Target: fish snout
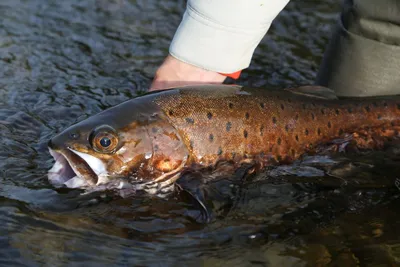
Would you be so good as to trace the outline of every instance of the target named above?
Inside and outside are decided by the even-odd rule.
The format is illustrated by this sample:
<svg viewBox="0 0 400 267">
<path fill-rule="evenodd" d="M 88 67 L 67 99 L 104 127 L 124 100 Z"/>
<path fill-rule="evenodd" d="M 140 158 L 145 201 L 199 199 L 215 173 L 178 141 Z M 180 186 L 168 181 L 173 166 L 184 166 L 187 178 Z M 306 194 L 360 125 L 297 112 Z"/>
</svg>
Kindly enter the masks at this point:
<svg viewBox="0 0 400 267">
<path fill-rule="evenodd" d="M 48 148 L 53 149 L 54 151 L 55 147 L 53 143 L 52 139 L 51 139 L 49 140 L 47 146 L 48 144 Z"/>
<path fill-rule="evenodd" d="M 54 137 L 50 139 L 47 144 L 49 149 L 55 150 L 59 150 L 65 146 L 55 137 Z"/>
</svg>

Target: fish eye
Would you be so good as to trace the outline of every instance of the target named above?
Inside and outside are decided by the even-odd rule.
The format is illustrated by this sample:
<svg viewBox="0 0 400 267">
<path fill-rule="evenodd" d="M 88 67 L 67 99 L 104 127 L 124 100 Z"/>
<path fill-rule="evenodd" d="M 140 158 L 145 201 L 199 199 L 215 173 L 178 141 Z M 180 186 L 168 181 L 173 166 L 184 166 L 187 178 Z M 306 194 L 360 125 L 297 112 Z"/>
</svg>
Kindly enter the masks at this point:
<svg viewBox="0 0 400 267">
<path fill-rule="evenodd" d="M 113 128 L 109 126 L 103 126 L 96 128 L 92 133 L 90 137 L 90 142 L 92 147 L 96 152 L 103 153 L 113 153 L 117 147 L 119 141 L 118 136 Z"/>
<path fill-rule="evenodd" d="M 100 141 L 101 146 L 105 148 L 109 147 L 111 144 L 111 140 L 107 137 L 103 137 Z"/>
</svg>

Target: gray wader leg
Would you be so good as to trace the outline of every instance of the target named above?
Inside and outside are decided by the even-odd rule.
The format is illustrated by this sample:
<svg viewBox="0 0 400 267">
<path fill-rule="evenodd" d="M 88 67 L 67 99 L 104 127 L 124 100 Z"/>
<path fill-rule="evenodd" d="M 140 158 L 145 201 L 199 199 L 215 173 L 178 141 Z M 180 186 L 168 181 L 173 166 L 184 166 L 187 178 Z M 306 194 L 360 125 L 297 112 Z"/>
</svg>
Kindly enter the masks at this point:
<svg viewBox="0 0 400 267">
<path fill-rule="evenodd" d="M 338 23 L 334 29 L 332 39 L 328 45 L 317 76 L 316 84 L 328 87 L 334 90 L 338 96 L 364 96 L 400 94 L 400 0 L 346 0 Z"/>
</svg>

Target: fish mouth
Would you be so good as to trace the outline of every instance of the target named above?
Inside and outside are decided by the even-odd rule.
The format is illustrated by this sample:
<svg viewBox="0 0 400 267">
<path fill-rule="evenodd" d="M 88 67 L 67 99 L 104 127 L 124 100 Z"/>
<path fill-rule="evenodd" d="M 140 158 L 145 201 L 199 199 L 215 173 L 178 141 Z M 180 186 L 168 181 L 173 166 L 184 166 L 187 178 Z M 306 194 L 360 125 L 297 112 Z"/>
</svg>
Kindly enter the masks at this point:
<svg viewBox="0 0 400 267">
<path fill-rule="evenodd" d="M 99 159 L 88 154 L 74 150 L 70 148 L 63 150 L 54 150 L 49 147 L 49 151 L 55 161 L 54 165 L 48 172 L 48 178 L 51 184 L 57 187 L 64 187 L 78 189 L 83 189 L 88 193 L 98 191 L 118 189 L 118 191 L 122 197 L 126 197 L 137 194 L 135 193 L 141 190 L 151 194 L 155 194 L 161 197 L 165 196 L 172 192 L 174 187 L 174 182 L 179 175 L 180 171 L 186 163 L 187 157 L 185 159 L 177 169 L 162 175 L 155 180 L 149 181 L 141 181 L 141 179 L 125 179 L 122 177 L 113 177 L 109 175 L 106 169 L 106 165 Z"/>
<path fill-rule="evenodd" d="M 56 151 L 50 148 L 49 151 L 55 161 L 54 165 L 48 172 L 48 180 L 55 186 L 61 187 L 65 186 L 69 188 L 86 188 L 94 186 L 106 181 L 107 175 L 105 170 L 105 166 L 102 161 L 88 154 L 76 151 L 71 149 L 60 151 Z"/>
</svg>

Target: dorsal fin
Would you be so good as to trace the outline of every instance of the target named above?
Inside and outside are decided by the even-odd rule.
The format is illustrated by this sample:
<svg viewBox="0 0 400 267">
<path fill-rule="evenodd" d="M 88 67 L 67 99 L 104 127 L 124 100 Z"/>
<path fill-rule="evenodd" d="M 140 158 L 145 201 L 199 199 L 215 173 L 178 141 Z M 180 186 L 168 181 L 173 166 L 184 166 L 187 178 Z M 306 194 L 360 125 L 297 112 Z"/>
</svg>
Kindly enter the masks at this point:
<svg viewBox="0 0 400 267">
<path fill-rule="evenodd" d="M 333 90 L 326 87 L 320 86 L 315 86 L 310 85 L 306 86 L 303 86 L 292 88 L 283 89 L 293 93 L 310 97 L 320 98 L 324 99 L 337 100 L 338 98 Z"/>
</svg>

